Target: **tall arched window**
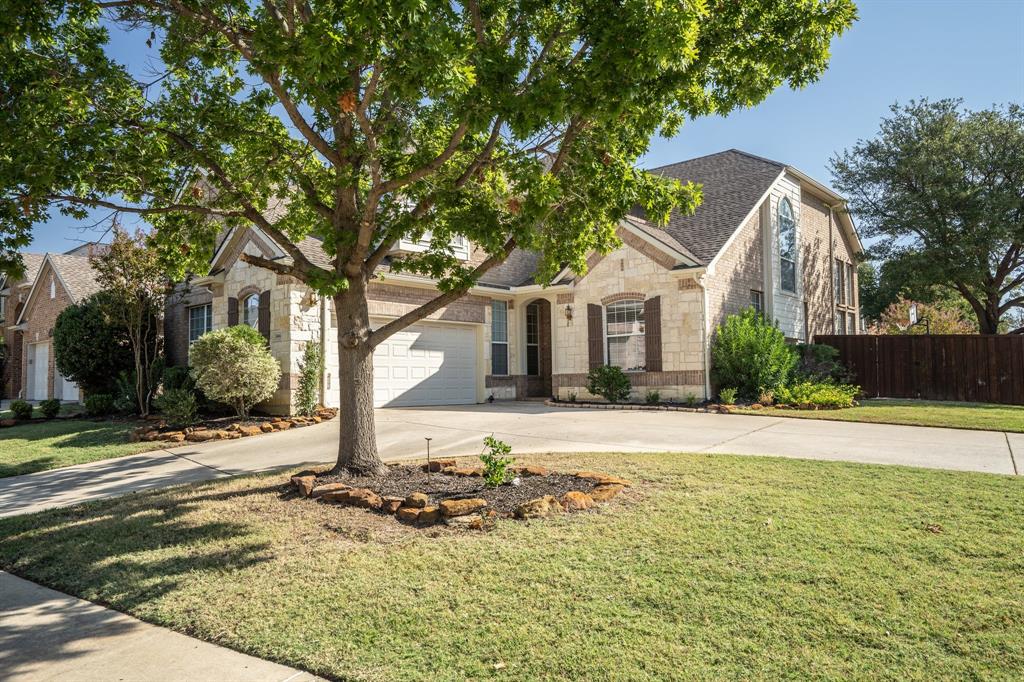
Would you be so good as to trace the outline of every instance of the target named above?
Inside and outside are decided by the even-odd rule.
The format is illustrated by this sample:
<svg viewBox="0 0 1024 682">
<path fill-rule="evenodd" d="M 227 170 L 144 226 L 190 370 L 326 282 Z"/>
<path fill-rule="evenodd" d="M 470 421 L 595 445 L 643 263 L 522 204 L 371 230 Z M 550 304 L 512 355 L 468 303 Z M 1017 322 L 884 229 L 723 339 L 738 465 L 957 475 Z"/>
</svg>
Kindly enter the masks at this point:
<svg viewBox="0 0 1024 682">
<path fill-rule="evenodd" d="M 243 323 L 254 328 L 258 329 L 259 323 L 259 294 L 251 294 L 243 300 L 242 319 Z"/>
<path fill-rule="evenodd" d="M 796 224 L 791 204 L 788 198 L 784 197 L 778 204 L 778 220 L 780 267 L 780 282 L 782 290 L 795 293 L 797 289 L 797 276 L 796 272 L 797 252 Z"/>
</svg>

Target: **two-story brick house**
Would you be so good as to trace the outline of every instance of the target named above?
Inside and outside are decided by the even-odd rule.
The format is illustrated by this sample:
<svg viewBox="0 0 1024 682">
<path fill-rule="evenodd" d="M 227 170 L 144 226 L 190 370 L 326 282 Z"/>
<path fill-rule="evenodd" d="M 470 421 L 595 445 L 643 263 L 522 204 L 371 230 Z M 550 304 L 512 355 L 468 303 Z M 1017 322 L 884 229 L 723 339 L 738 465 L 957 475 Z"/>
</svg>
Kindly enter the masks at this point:
<svg viewBox="0 0 1024 682">
<path fill-rule="evenodd" d="M 668 225 L 658 229 L 638 214 L 622 220 L 618 232 L 623 245 L 608 255 L 593 254 L 587 274 L 564 271 L 545 286 L 535 280 L 537 255 L 518 249 L 505 263 L 486 274 L 467 296 L 385 341 L 375 350 L 375 401 L 378 406 L 469 404 L 487 400 L 576 395 L 583 399 L 588 369 L 605 363 L 621 366 L 629 373 L 638 395 L 655 388 L 663 398 L 710 397 L 709 348 L 715 329 L 727 316 L 753 305 L 776 322 L 791 341 L 806 341 L 821 333 L 856 333 L 858 317 L 855 257 L 862 248 L 842 197 L 789 165 L 731 150 L 655 169 L 651 172 L 703 184 L 704 201 L 693 216 L 673 215 Z M 250 265 L 238 258 L 244 252 L 287 261 L 287 254 L 258 228 L 241 228 L 228 233 L 220 243 L 208 273 L 191 281 L 187 294 L 169 305 L 166 332 L 169 361 L 187 365 L 189 343 L 207 330 L 234 324 L 250 324 L 263 332 L 284 370 L 280 389 L 264 408 L 281 413 L 293 408 L 300 354 L 308 341 L 320 340 L 328 353 L 322 381 L 327 404 L 337 404 L 337 330 L 331 303 L 297 281 Z M 434 296 L 436 287 L 428 279 L 390 273 L 385 264 L 369 295 L 372 324 L 380 326 Z M 317 240 L 309 237 L 299 247 L 315 264 L 329 263 Z M 468 244 L 458 244 L 468 262 L 482 257 Z M 419 245 L 402 242 L 398 250 L 415 250 Z"/>
</svg>

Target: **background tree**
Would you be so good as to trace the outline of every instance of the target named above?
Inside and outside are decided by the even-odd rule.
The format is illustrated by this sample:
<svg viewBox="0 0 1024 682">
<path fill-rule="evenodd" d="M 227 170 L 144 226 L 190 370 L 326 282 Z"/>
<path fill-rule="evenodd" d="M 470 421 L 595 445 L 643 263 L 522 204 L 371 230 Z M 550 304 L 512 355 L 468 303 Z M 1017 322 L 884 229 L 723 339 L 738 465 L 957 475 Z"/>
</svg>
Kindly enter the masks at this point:
<svg viewBox="0 0 1024 682">
<path fill-rule="evenodd" d="M 160 326 L 168 286 L 156 250 L 148 248 L 144 234 L 137 234 L 133 237 L 119 229 L 115 229 L 113 239 L 108 249 L 91 261 L 104 295 L 101 299 L 107 319 L 125 333 L 132 356 L 132 366 L 135 400 L 140 415 L 147 416 L 150 410 L 151 400 L 158 385 L 163 368 L 162 350 L 163 338 Z"/>
<path fill-rule="evenodd" d="M 96 206 L 143 215 L 153 223 L 167 263 L 178 274 L 206 266 L 216 232 L 226 226 L 257 226 L 282 246 L 289 258 L 272 260 L 246 255 L 245 261 L 300 280 L 334 301 L 339 327 L 340 423 L 338 468 L 380 471 L 373 421 L 372 354 L 375 345 L 455 300 L 517 247 L 541 252 L 539 282 L 566 266 L 585 273 L 587 255 L 616 246 L 615 225 L 633 206 L 642 206 L 653 220 L 665 219 L 673 206 L 692 211 L 700 199 L 699 188 L 652 177 L 634 166 L 654 134 L 674 135 L 686 119 L 756 104 L 784 82 L 798 88 L 817 79 L 827 66 L 830 40 L 856 18 L 852 0 L 717 0 L 698 2 L 560 0 L 543 4 L 525 0 L 321 1 L 151 0 L 0 0 L 0 98 L 0 222 L 7 247 L 23 244 L 32 225 L 45 219 L 52 207 L 77 216 Z M 376 329 L 370 327 L 366 292 L 385 258 L 402 236 L 430 241 L 425 252 L 390 262 L 392 270 L 426 275 L 438 281 L 438 297 Z M 107 55 L 107 26 L 132 28 L 136 39 L 157 46 L 163 70 L 148 85 L 138 83 Z M 467 265 L 454 256 L 451 244 L 454 236 L 467 238 L 487 254 L 479 265 Z M 297 245 L 308 236 L 319 238 L 331 261 L 329 268 L 312 263 Z"/>
<path fill-rule="evenodd" d="M 113 323 L 106 314 L 110 304 L 107 294 L 100 292 L 78 303 L 66 307 L 58 316 L 54 325 L 53 340 L 56 367 L 59 373 L 79 385 L 85 394 L 109 394 L 114 391 L 116 379 L 121 372 L 130 371 L 135 363 L 125 328 Z"/>
<path fill-rule="evenodd" d="M 878 137 L 860 142 L 831 161 L 836 186 L 848 196 L 851 212 L 857 217 L 866 236 L 879 238 L 869 249 L 869 256 L 894 263 L 903 273 L 913 273 L 914 283 L 951 287 L 970 305 L 982 333 L 997 334 L 1004 314 L 1024 306 L 1024 112 L 1018 104 L 976 112 L 963 110 L 961 100 L 917 101 L 903 107 L 893 105 L 891 117 L 883 120 Z"/>
<path fill-rule="evenodd" d="M 977 323 L 970 311 L 955 300 L 941 299 L 928 303 L 900 297 L 882 312 L 877 322 L 869 328 L 869 333 L 880 334 L 895 334 L 922 335 L 927 333 L 936 334 L 973 334 L 978 332 Z M 909 308 L 916 303 L 918 310 L 918 319 L 923 322 L 910 327 Z M 927 326 L 923 323 L 925 319 L 929 320 Z"/>
</svg>

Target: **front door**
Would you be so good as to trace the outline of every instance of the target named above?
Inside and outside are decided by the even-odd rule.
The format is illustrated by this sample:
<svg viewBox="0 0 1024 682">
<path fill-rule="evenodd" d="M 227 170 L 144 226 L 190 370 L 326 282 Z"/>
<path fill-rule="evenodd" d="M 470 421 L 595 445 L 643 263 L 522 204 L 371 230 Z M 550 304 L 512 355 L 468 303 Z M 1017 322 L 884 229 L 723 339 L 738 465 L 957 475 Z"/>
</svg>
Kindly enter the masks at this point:
<svg viewBox="0 0 1024 682">
<path fill-rule="evenodd" d="M 551 306 L 547 300 L 540 299 L 527 305 L 525 310 L 527 397 L 552 397 L 551 331 Z"/>
</svg>

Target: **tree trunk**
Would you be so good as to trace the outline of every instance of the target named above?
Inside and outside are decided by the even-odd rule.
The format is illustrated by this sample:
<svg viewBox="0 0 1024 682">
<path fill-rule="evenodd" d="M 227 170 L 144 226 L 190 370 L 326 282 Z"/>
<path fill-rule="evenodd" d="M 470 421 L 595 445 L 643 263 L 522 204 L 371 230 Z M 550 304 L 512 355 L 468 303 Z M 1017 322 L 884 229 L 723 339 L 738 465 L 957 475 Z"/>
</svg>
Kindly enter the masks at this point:
<svg viewBox="0 0 1024 682">
<path fill-rule="evenodd" d="M 369 342 L 369 320 L 365 282 L 350 282 L 350 288 L 334 298 L 338 321 L 339 383 L 340 407 L 339 411 L 340 433 L 338 457 L 334 471 L 344 470 L 362 474 L 378 474 L 386 469 L 377 452 L 373 404 L 373 352 Z"/>
</svg>

